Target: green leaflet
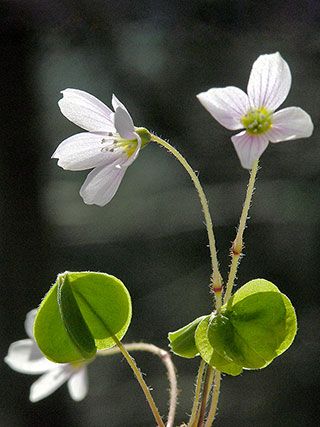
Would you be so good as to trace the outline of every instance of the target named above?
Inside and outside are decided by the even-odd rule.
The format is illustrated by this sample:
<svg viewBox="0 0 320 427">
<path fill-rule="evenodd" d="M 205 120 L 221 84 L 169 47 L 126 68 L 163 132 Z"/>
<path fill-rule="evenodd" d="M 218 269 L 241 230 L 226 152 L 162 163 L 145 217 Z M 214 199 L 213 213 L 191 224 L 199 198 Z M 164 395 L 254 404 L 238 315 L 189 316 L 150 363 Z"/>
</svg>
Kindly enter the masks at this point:
<svg viewBox="0 0 320 427">
<path fill-rule="evenodd" d="M 217 347 L 219 346 L 213 347 L 209 339 L 208 333 L 211 329 L 211 325 L 215 318 L 211 316 L 206 316 L 203 320 L 199 325 L 196 331 L 195 338 L 196 344 L 198 348 L 200 354 L 204 361 L 212 367 L 216 368 L 222 372 L 235 376 L 240 374 L 243 370 L 241 366 L 232 361 L 229 357 L 225 352 L 223 346 Z"/>
<path fill-rule="evenodd" d="M 203 316 L 196 319 L 192 322 L 185 326 L 174 332 L 169 332 L 168 336 L 170 343 L 170 347 L 173 352 L 174 353 L 182 357 L 188 358 L 192 358 L 199 354 L 199 352 L 195 342 L 195 331 L 199 324 L 203 319 L 208 316 Z"/>
<path fill-rule="evenodd" d="M 260 369 L 271 363 L 273 359 L 285 351 L 291 344 L 296 334 L 297 326 L 295 311 L 290 301 L 275 285 L 263 279 L 257 279 L 249 282 L 237 291 L 227 304 L 223 306 L 219 315 L 214 314 L 197 319 L 185 327 L 173 333 L 169 334 L 170 344 L 175 353 L 184 357 L 193 357 L 197 354 L 194 343 L 201 357 L 211 366 L 231 375 L 239 375 L 243 369 Z M 192 334 L 195 330 L 194 341 Z"/>
<path fill-rule="evenodd" d="M 104 273 L 86 272 L 67 272 L 58 276 L 57 280 L 43 300 L 39 308 L 34 325 L 34 335 L 40 349 L 48 359 L 58 363 L 77 362 L 92 358 L 98 349 L 110 348 L 115 345 L 117 340 L 121 340 L 127 330 L 131 320 L 131 299 L 127 290 L 121 281 L 114 277 Z"/>
</svg>

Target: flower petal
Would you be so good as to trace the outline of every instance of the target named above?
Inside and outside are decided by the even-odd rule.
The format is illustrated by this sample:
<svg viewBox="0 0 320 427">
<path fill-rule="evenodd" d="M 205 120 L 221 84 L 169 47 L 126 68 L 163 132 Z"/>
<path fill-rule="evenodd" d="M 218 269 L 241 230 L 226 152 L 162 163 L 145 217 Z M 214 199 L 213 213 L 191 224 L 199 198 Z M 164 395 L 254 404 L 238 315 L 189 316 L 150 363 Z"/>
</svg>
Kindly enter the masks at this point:
<svg viewBox="0 0 320 427">
<path fill-rule="evenodd" d="M 115 163 L 98 167 L 89 173 L 80 190 L 80 194 L 86 204 L 95 204 L 99 206 L 103 206 L 110 202 L 117 190 L 126 171 L 127 167 L 115 162 Z"/>
<path fill-rule="evenodd" d="M 135 139 L 134 126 L 132 119 L 130 115 L 126 110 L 121 107 L 117 107 L 114 114 L 114 124 L 117 131 L 120 135 L 123 138 L 131 140 L 131 139 Z"/>
<path fill-rule="evenodd" d="M 88 392 L 88 381 L 87 368 L 83 367 L 73 374 L 70 378 L 68 382 L 68 388 L 70 395 L 74 401 L 79 401 L 83 400 L 86 396 Z"/>
<path fill-rule="evenodd" d="M 305 111 L 298 107 L 288 107 L 277 112 L 273 115 L 273 119 L 272 128 L 268 133 L 268 137 L 270 141 L 275 143 L 277 142 L 309 137 L 310 137 L 313 131 L 313 124 L 310 116 Z"/>
<path fill-rule="evenodd" d="M 269 110 L 273 111 L 279 107 L 285 100 L 289 92 L 291 85 L 291 73 L 288 65 L 278 52 L 277 53 L 259 56 L 253 65 L 249 79 L 247 90 L 251 106 L 251 107 L 258 108 L 264 107 Z"/>
<path fill-rule="evenodd" d="M 127 112 L 129 114 L 128 110 L 126 108 L 123 103 L 121 103 L 119 99 L 113 94 L 112 97 L 112 105 L 114 109 L 115 112 L 116 110 L 116 109 L 120 107 L 121 108 Z"/>
<path fill-rule="evenodd" d="M 38 347 L 34 341 L 30 339 L 26 339 L 15 342 L 9 346 L 8 354 L 4 360 L 12 369 L 18 372 L 26 374 L 41 374 L 52 368 L 55 364 L 46 359 L 40 351 Z"/>
<path fill-rule="evenodd" d="M 251 169 L 254 161 L 258 159 L 268 146 L 268 139 L 266 135 L 253 136 L 249 135 L 246 131 L 245 131 L 233 136 L 231 139 L 233 143 L 241 163 L 242 167 L 247 169 Z"/>
<path fill-rule="evenodd" d="M 103 134 L 84 132 L 72 136 L 66 139 L 61 143 L 51 157 L 58 159 L 58 165 L 64 169 L 76 171 L 90 169 L 105 164 L 113 163 L 119 156 L 117 153 L 103 150 L 106 145 L 102 143 L 105 140 Z M 106 136 L 107 140 L 110 137 Z"/>
<path fill-rule="evenodd" d="M 33 332 L 33 326 L 35 318 L 37 311 L 37 309 L 33 309 L 27 313 L 24 325 L 25 329 L 26 332 L 30 339 L 31 337 L 32 341 L 34 339 Z"/>
<path fill-rule="evenodd" d="M 58 389 L 61 385 L 67 381 L 70 377 L 72 375 L 73 369 L 71 365 L 65 364 L 63 365 L 56 365 L 56 367 L 40 377 L 37 381 L 33 383 L 30 389 L 30 395 L 29 397 L 31 402 L 36 402 L 48 396 Z"/>
<path fill-rule="evenodd" d="M 113 132 L 115 131 L 113 123 L 113 112 L 103 103 L 93 96 L 83 91 L 75 89 L 67 89 L 62 91 L 63 97 L 58 103 L 58 104 L 63 115 L 80 127 L 88 131 L 104 131 Z"/>
<path fill-rule="evenodd" d="M 227 129 L 234 130 L 242 129 L 244 127 L 240 120 L 242 116 L 246 114 L 249 108 L 249 103 L 248 96 L 240 89 L 236 87 L 230 86 L 225 88 L 213 88 L 205 92 L 199 93 L 197 97 L 201 103 L 216 120 Z"/>
</svg>

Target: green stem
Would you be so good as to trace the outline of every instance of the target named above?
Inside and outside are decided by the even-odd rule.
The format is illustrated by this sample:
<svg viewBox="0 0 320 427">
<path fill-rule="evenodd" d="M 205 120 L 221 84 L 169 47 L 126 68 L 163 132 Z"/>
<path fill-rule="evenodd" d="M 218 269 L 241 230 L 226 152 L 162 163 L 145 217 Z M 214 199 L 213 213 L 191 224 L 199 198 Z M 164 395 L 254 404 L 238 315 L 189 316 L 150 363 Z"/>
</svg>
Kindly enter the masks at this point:
<svg viewBox="0 0 320 427">
<path fill-rule="evenodd" d="M 203 427 L 204 425 L 204 421 L 207 404 L 210 393 L 212 386 L 215 370 L 208 366 L 207 369 L 205 380 L 203 388 L 202 397 L 201 407 L 200 407 L 198 423 L 197 422 L 197 427 Z"/>
<path fill-rule="evenodd" d="M 167 371 L 167 374 L 170 386 L 170 391 L 169 389 L 170 396 L 169 409 L 167 422 L 166 427 L 173 427 L 177 404 L 178 389 L 177 382 L 176 370 L 169 352 L 158 347 L 152 344 L 139 342 L 140 343 L 135 343 L 122 344 L 128 351 L 141 351 L 148 352 L 157 356 L 158 356 L 165 366 Z M 121 353 L 120 349 L 116 347 L 100 351 L 97 353 L 98 355 L 107 356 L 116 354 Z"/>
<path fill-rule="evenodd" d="M 158 427 L 166 427 L 160 415 L 152 396 L 148 387 L 145 382 L 141 373 L 134 360 L 130 355 L 127 350 L 125 346 L 118 340 L 116 336 L 113 336 L 113 338 L 120 351 L 126 360 L 133 371 L 144 393 L 151 410 L 153 414 Z"/>
<path fill-rule="evenodd" d="M 202 382 L 204 371 L 206 365 L 205 360 L 201 359 L 198 372 L 196 383 L 195 393 L 193 405 L 191 414 L 190 419 L 188 425 L 190 427 L 196 427 L 198 419 L 199 411 L 199 403 L 201 390 Z"/>
<path fill-rule="evenodd" d="M 227 303 L 231 296 L 235 280 L 240 259 L 242 254 L 243 246 L 243 237 L 244 231 L 246 227 L 246 223 L 248 216 L 249 209 L 251 204 L 258 167 L 259 160 L 256 160 L 253 165 L 250 175 L 249 181 L 247 189 L 246 196 L 241 215 L 238 229 L 237 234 L 232 246 L 231 253 L 232 258 L 231 263 L 228 279 L 225 296 L 224 297 L 224 303 Z"/>
<path fill-rule="evenodd" d="M 173 147 L 166 141 L 155 135 L 152 135 L 152 140 L 165 148 L 176 158 L 185 169 L 187 171 L 197 190 L 204 215 L 208 236 L 212 270 L 212 275 L 211 280 L 216 302 L 216 310 L 219 311 L 222 303 L 222 278 L 219 271 L 219 265 L 217 257 L 215 238 L 213 230 L 213 226 L 207 199 L 204 192 L 197 175 L 184 157 Z"/>
<path fill-rule="evenodd" d="M 214 387 L 213 391 L 212 400 L 205 427 L 211 427 L 214 421 L 215 416 L 216 414 L 219 397 L 220 392 L 221 378 L 221 372 L 217 371 L 216 372 L 214 383 Z"/>
</svg>

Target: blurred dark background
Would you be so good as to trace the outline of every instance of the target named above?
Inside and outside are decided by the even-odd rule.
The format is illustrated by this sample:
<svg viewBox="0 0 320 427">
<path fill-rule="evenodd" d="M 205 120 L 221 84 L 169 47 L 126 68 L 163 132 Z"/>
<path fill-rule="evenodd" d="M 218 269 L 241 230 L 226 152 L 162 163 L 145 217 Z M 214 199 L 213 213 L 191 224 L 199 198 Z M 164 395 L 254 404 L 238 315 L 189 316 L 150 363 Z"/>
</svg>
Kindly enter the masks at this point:
<svg viewBox="0 0 320 427">
<path fill-rule="evenodd" d="M 316 129 L 310 139 L 271 145 L 263 156 L 249 226 L 245 234 L 246 252 L 238 276 L 239 285 L 259 276 L 276 283 L 290 298 L 297 309 L 299 331 L 292 348 L 265 370 L 223 379 L 217 426 L 319 426 L 319 344 L 320 296 L 318 283 L 320 238 L 320 147 L 319 142 L 320 2 L 316 0 L 255 1 L 251 0 L 144 1 L 68 0 L 0 0 L 1 72 L 0 76 L 1 112 L 0 177 L 1 237 L 1 359 L 5 356 L 10 343 L 25 337 L 23 323 L 27 311 L 37 306 L 58 273 L 67 270 L 95 270 L 108 272 L 122 279 L 132 294 L 134 312 L 132 325 L 124 341 L 143 340 L 167 348 L 166 334 L 209 311 L 208 287 L 210 267 L 206 233 L 197 196 L 187 175 L 175 160 L 157 146 L 148 146 L 129 170 L 114 200 L 105 208 L 85 206 L 77 192 L 87 173 L 62 171 L 50 157 L 61 140 L 81 130 L 61 116 L 57 105 L 60 90 L 70 87 L 86 90 L 109 104 L 113 92 L 126 104 L 136 124 L 144 126 L 166 138 L 183 153 L 197 171 L 208 195 L 214 222 L 222 271 L 226 274 L 229 262 L 228 253 L 241 210 L 248 174 L 240 165 L 230 140 L 231 133 L 214 121 L 196 99 L 195 94 L 214 86 L 234 85 L 245 89 L 253 61 L 261 54 L 280 51 L 292 70 L 293 85 L 285 106 L 298 105 L 311 114 Z M 72 402 L 65 385 L 48 398 L 36 404 L 28 402 L 29 387 L 36 378 L 11 371 L 5 364 L 1 363 L 1 399 L 0 426 L 39 426 L 148 427 L 154 424 L 143 396 L 122 357 L 99 358 L 89 367 L 90 389 L 88 397 L 81 403 Z M 135 354 L 136 359 L 154 392 L 162 414 L 166 414 L 167 382 L 162 364 L 154 356 Z M 174 358 L 179 374 L 180 400 L 176 425 L 186 420 L 192 403 L 194 377 L 198 362 Z"/>
</svg>

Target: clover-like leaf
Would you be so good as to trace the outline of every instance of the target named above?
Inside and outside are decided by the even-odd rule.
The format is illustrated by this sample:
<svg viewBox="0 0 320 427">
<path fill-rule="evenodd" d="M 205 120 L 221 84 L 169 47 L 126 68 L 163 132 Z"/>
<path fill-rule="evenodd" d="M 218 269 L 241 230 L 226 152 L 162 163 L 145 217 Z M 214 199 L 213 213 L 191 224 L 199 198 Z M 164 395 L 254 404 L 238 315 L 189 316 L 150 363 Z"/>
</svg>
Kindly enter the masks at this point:
<svg viewBox="0 0 320 427">
<path fill-rule="evenodd" d="M 185 358 L 193 358 L 199 354 L 199 351 L 196 345 L 195 340 L 195 331 L 199 324 L 206 316 L 201 316 L 192 322 L 176 331 L 168 333 L 168 337 L 170 342 L 170 347 L 173 352 L 178 355 Z"/>
<path fill-rule="evenodd" d="M 244 352 L 247 345 L 255 352 L 257 356 L 262 358 L 266 362 L 261 367 L 268 365 L 273 359 L 285 351 L 291 344 L 296 334 L 297 326 L 295 311 L 290 301 L 285 295 L 281 293 L 277 287 L 267 280 L 261 279 L 257 279 L 249 282 L 237 291 L 231 301 L 231 310 L 229 304 L 226 309 L 225 314 L 230 320 L 234 328 L 236 336 L 235 343 L 243 342 L 240 346 Z M 248 367 L 244 359 L 244 367 L 249 368 L 253 368 L 248 360 Z"/>
<path fill-rule="evenodd" d="M 220 314 L 208 317 L 201 322 L 196 330 L 195 341 L 201 357 L 211 366 L 231 375 L 238 375 L 243 369 L 260 369 L 271 363 L 273 359 L 282 353 L 291 345 L 297 330 L 297 325 L 295 311 L 289 299 L 272 283 L 262 279 L 257 279 L 249 282 L 237 291 L 228 303 L 222 307 Z"/>
<path fill-rule="evenodd" d="M 110 348 L 115 345 L 117 341 L 122 339 L 127 330 L 131 320 L 131 301 L 129 293 L 121 281 L 113 276 L 102 273 L 88 272 L 67 272 L 58 276 L 57 280 L 41 303 L 34 323 L 34 335 L 40 349 L 48 359 L 59 363 L 75 362 L 92 358 L 98 349 Z"/>
<path fill-rule="evenodd" d="M 196 331 L 195 336 L 195 341 L 199 352 L 201 357 L 208 365 L 217 369 L 222 372 L 229 374 L 233 376 L 239 375 L 243 371 L 242 367 L 238 365 L 229 358 L 225 352 L 223 345 L 216 344 L 213 346 L 209 339 L 208 334 L 212 327 L 212 322 L 215 322 L 216 318 L 212 315 L 204 318 L 200 323 Z"/>
</svg>

